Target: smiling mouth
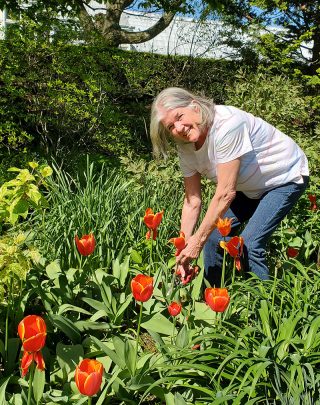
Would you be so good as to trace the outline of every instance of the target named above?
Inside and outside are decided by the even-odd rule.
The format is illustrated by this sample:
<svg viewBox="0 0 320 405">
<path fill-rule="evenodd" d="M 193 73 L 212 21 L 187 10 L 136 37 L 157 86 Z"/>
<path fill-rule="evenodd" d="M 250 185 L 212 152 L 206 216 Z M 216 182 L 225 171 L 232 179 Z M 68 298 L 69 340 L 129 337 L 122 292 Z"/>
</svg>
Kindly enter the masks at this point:
<svg viewBox="0 0 320 405">
<path fill-rule="evenodd" d="M 189 138 L 189 133 L 190 135 L 191 128 L 189 128 L 183 135 L 184 137 Z"/>
</svg>

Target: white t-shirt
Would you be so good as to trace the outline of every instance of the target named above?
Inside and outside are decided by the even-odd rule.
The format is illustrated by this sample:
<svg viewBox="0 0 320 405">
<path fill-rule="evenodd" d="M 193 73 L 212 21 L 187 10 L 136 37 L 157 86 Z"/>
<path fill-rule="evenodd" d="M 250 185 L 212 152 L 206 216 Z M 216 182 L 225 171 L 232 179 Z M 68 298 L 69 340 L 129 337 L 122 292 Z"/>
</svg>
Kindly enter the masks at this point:
<svg viewBox="0 0 320 405">
<path fill-rule="evenodd" d="M 214 121 L 204 143 L 200 149 L 196 151 L 193 143 L 177 143 L 181 169 L 184 176 L 189 177 L 197 173 L 197 172 L 216 182 L 216 164 L 228 162 L 240 157 L 241 161 L 239 174 L 236 189 L 242 192 L 250 198 L 258 198 L 267 191 L 273 188 L 290 182 L 303 183 L 303 176 L 309 175 L 307 158 L 299 146 L 289 137 L 265 121 L 246 112 L 231 106 L 216 105 Z"/>
</svg>

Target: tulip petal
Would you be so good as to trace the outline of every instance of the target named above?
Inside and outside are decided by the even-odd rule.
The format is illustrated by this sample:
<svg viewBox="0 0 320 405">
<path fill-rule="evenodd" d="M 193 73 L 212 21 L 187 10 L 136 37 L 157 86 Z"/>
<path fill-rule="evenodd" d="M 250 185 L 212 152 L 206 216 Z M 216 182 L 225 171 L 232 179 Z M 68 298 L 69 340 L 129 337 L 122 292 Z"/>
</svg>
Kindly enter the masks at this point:
<svg viewBox="0 0 320 405">
<path fill-rule="evenodd" d="M 87 396 L 92 396 L 96 394 L 99 390 L 102 382 L 102 376 L 101 374 L 96 372 L 91 372 L 93 373 L 89 374 L 84 384 L 84 392 L 85 390 Z"/>
<path fill-rule="evenodd" d="M 43 348 L 45 344 L 46 337 L 46 333 L 38 333 L 38 334 L 34 336 L 24 340 L 22 344 L 25 351 L 32 352 L 37 352 Z"/>
<path fill-rule="evenodd" d="M 21 360 L 22 377 L 24 377 L 27 373 L 29 368 L 32 363 L 33 359 L 33 354 L 25 351 Z"/>
<path fill-rule="evenodd" d="M 38 352 L 34 353 L 34 359 L 37 365 L 37 368 L 40 370 L 44 370 L 45 368 L 45 363 L 41 352 L 39 350 Z"/>
<path fill-rule="evenodd" d="M 88 375 L 87 373 L 80 370 L 79 366 L 76 367 L 75 377 L 75 381 L 79 391 L 81 394 L 86 395 L 86 393 L 84 389 L 84 385 Z"/>
</svg>

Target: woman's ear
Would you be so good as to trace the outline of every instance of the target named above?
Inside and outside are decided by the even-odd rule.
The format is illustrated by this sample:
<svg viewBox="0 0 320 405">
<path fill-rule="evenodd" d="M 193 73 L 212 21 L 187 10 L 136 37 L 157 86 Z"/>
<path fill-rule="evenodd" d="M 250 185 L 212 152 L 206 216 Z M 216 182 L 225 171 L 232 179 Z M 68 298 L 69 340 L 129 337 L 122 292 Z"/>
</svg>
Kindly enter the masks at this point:
<svg viewBox="0 0 320 405">
<path fill-rule="evenodd" d="M 193 108 L 195 112 L 199 112 L 200 111 L 200 107 L 197 101 L 196 100 L 192 100 L 191 104 L 192 110 Z"/>
</svg>

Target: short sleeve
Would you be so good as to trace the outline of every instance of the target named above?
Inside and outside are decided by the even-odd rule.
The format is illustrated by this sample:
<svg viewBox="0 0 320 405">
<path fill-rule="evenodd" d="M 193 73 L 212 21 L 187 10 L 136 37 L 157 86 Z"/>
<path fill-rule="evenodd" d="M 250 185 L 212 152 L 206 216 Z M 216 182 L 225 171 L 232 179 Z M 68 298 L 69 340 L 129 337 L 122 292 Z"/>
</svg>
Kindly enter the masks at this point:
<svg viewBox="0 0 320 405">
<path fill-rule="evenodd" d="M 215 155 L 217 163 L 226 163 L 233 160 L 238 158 L 254 149 L 251 142 L 247 124 L 246 122 L 236 115 L 233 115 L 230 119 L 226 120 L 220 127 L 216 134 L 215 141 Z"/>
<path fill-rule="evenodd" d="M 187 147 L 181 148 L 183 147 L 178 147 L 178 153 L 181 171 L 182 171 L 183 177 L 190 177 L 197 173 L 196 165 L 195 160 L 194 154 L 191 150 L 189 151 Z"/>
</svg>

